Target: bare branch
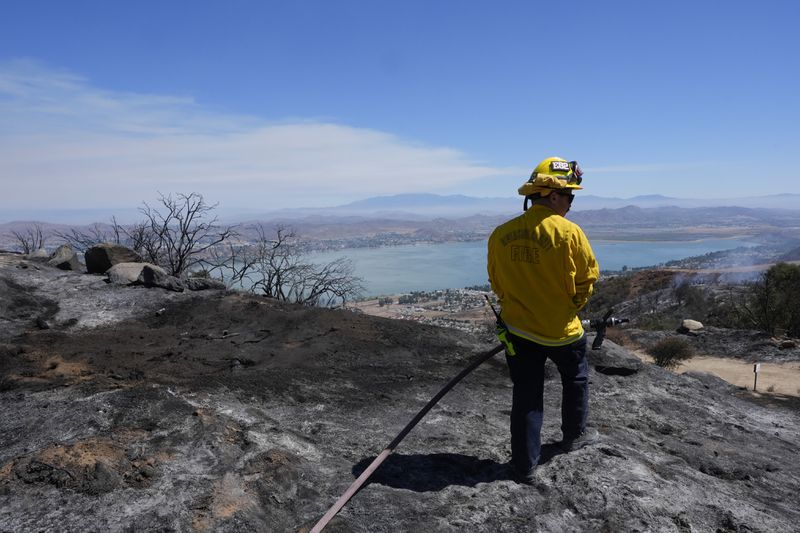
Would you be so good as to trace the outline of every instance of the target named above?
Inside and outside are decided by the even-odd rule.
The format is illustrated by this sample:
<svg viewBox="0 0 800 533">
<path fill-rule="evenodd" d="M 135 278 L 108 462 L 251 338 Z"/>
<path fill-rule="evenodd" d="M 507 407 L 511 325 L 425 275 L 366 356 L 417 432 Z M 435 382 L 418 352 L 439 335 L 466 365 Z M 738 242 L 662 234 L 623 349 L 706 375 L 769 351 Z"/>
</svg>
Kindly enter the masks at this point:
<svg viewBox="0 0 800 533">
<path fill-rule="evenodd" d="M 255 228 L 257 241 L 249 246 L 230 246 L 226 249 L 227 257 L 222 257 L 216 248 L 212 250 L 213 261 L 208 262 L 211 271 L 220 272 L 229 283 L 275 299 L 308 305 L 319 305 L 327 307 L 342 306 L 349 300 L 357 296 L 363 291 L 362 280 L 353 274 L 354 270 L 351 262 L 343 257 L 325 265 L 315 265 L 307 262 L 300 240 L 293 229 L 278 224 L 271 233 L 260 225 Z"/>
<path fill-rule="evenodd" d="M 11 234 L 17 242 L 24 254 L 30 254 L 43 247 L 45 242 L 42 226 L 38 223 L 34 223 L 31 227 L 29 227 L 24 231 L 12 231 Z"/>
<path fill-rule="evenodd" d="M 172 275 L 181 276 L 194 266 L 201 264 L 214 248 L 236 235 L 234 227 L 221 228 L 217 222 L 217 217 L 211 215 L 217 204 L 207 206 L 202 195 L 193 192 L 189 194 L 166 195 L 160 194 L 161 210 L 152 207 L 146 203 L 140 210 L 145 217 L 145 225 L 134 229 L 137 239 L 148 260 L 167 268 Z"/>
<path fill-rule="evenodd" d="M 106 242 L 111 242 L 119 244 L 123 244 L 121 237 L 122 228 L 117 224 L 116 220 L 113 216 L 110 234 L 104 227 L 97 223 L 93 224 L 87 231 L 82 231 L 72 228 L 67 232 L 55 231 L 53 235 L 77 251 L 84 251 L 98 244 Z"/>
</svg>

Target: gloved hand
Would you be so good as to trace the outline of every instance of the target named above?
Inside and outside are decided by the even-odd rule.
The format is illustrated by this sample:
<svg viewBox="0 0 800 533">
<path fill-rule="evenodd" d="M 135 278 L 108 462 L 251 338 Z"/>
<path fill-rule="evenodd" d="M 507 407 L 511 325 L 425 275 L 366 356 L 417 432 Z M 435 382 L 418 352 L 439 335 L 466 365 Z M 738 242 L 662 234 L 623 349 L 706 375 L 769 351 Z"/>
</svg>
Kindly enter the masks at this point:
<svg viewBox="0 0 800 533">
<path fill-rule="evenodd" d="M 511 340 L 509 337 L 509 332 L 507 328 L 504 323 L 498 322 L 496 326 L 496 334 L 501 343 L 503 344 L 508 355 L 512 356 L 516 355 L 515 349 Z"/>
<path fill-rule="evenodd" d="M 513 357 L 516 353 L 513 344 L 509 336 L 510 334 L 506 325 L 501 317 L 500 313 L 498 313 L 488 296 L 489 295 L 484 295 L 496 318 L 496 335 L 505 348 L 507 354 Z"/>
</svg>

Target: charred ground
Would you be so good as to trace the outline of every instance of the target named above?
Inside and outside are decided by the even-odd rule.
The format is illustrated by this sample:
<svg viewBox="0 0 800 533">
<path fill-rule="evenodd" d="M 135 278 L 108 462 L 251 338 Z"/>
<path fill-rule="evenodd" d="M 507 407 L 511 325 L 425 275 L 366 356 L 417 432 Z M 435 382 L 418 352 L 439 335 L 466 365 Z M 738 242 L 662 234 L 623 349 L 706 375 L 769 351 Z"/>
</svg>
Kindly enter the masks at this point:
<svg viewBox="0 0 800 533">
<path fill-rule="evenodd" d="M 294 531 L 309 528 L 426 401 L 476 353 L 491 346 L 458 331 L 356 314 L 288 305 L 257 297 L 221 291 L 176 294 L 156 289 L 109 286 L 100 277 L 59 271 L 7 256 L 0 267 L 0 381 L 0 531 Z M 547 456 L 532 486 L 517 485 L 507 474 L 510 384 L 500 357 L 479 368 L 436 407 L 328 528 L 332 531 L 528 531 L 645 531 L 792 531 L 800 517 L 795 496 L 800 488 L 798 453 L 800 422 L 795 408 L 754 403 L 746 393 L 708 375 L 680 376 L 641 362 L 610 341 L 601 352 L 592 352 L 592 422 L 603 436 L 602 444 L 569 454 L 557 454 L 559 385 L 554 376 L 548 380 L 545 434 Z"/>
</svg>

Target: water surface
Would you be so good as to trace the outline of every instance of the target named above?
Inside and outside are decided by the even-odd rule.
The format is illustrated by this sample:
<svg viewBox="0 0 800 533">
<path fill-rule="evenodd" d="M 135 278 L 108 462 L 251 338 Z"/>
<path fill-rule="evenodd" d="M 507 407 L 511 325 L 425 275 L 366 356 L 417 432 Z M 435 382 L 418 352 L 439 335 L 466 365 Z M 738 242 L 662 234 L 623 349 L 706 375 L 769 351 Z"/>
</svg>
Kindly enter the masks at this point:
<svg viewBox="0 0 800 533">
<path fill-rule="evenodd" d="M 487 284 L 486 263 L 486 241 L 473 241 L 437 244 L 421 244 L 374 248 L 345 249 L 311 254 L 309 258 L 312 262 L 323 263 L 345 256 L 353 262 L 357 275 L 363 278 L 367 296 L 404 293 L 414 290 L 430 290 Z M 756 244 L 744 238 L 706 239 L 694 241 L 649 241 L 623 242 L 592 240 L 592 247 L 602 270 L 620 270 L 625 266 L 631 268 L 657 265 L 668 261 Z"/>
</svg>

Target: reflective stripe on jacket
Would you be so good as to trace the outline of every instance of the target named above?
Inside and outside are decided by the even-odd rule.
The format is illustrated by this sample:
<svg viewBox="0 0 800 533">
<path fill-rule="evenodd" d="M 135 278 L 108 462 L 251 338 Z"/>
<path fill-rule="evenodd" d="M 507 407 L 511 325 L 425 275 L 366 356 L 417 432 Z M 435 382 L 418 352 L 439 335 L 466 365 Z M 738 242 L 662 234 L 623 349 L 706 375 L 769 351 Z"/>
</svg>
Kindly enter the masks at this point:
<svg viewBox="0 0 800 533">
<path fill-rule="evenodd" d="M 502 317 L 511 333 L 544 345 L 553 346 L 567 345 L 581 338 L 584 332 L 576 313 L 586 305 L 599 274 L 599 268 L 588 240 L 579 226 L 542 205 L 535 205 L 523 214 L 497 227 L 490 236 L 488 244 L 488 272 L 491 285 L 502 306 Z"/>
</svg>

